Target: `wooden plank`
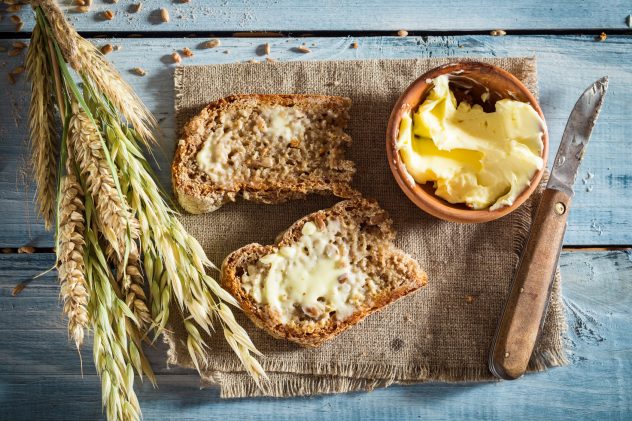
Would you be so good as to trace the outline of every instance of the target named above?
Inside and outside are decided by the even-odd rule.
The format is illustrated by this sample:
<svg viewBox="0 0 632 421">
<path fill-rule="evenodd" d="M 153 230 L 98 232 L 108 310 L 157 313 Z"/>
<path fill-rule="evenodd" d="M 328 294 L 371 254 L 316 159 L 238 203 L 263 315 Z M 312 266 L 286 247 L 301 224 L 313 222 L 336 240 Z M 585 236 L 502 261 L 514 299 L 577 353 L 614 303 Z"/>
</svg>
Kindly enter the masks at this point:
<svg viewBox="0 0 632 421">
<path fill-rule="evenodd" d="M 331 0 L 319 2 L 297 2 L 290 0 L 283 0 L 252 2 L 228 2 L 221 0 L 194 1 L 184 4 L 159 0 L 143 0 L 142 10 L 138 13 L 131 13 L 131 2 L 93 2 L 89 13 L 73 13 L 74 7 L 72 2 L 59 2 L 77 28 L 84 31 L 108 32 L 113 31 L 141 32 L 148 31 L 178 31 L 182 32 L 211 31 L 396 31 L 401 29 L 420 31 L 486 31 L 494 29 L 526 30 L 589 29 L 599 30 L 616 29 L 627 29 L 626 17 L 631 13 L 629 3 L 624 0 L 615 0 L 604 2 L 593 0 L 580 2 L 569 0 L 552 2 L 544 0 L 492 1 L 482 2 L 478 0 L 451 0 L 439 2 L 421 2 L 413 0 L 390 2 L 376 0 L 341 2 Z M 32 27 L 32 12 L 25 7 L 20 14 L 25 22 L 25 31 Z M 0 21 L 0 31 L 13 31 L 15 26 L 8 18 Z M 168 23 L 162 23 L 158 10 L 164 7 L 169 11 L 170 19 Z M 106 10 L 115 11 L 115 17 L 111 20 L 103 20 L 102 13 Z"/>
<path fill-rule="evenodd" d="M 632 410 L 632 343 L 628 332 L 632 317 L 632 284 L 628 281 L 632 268 L 632 250 L 606 252 L 575 252 L 562 254 L 563 291 L 569 322 L 568 342 L 571 365 L 528 376 L 515 382 L 468 384 L 428 384 L 409 386 L 396 386 L 371 392 L 306 398 L 221 400 L 216 387 L 200 391 L 197 375 L 186 371 L 164 368 L 164 355 L 152 354 L 151 358 L 158 372 L 159 389 L 154 391 L 148 383 L 137 387 L 145 419 L 172 419 L 175 413 L 182 420 L 235 418 L 236 414 L 245 419 L 326 419 L 334 416 L 341 420 L 380 419 L 532 419 L 534 413 L 547 413 L 547 419 L 626 419 Z M 53 273 L 42 277 L 17 297 L 9 297 L 14 282 L 40 272 L 53 262 L 51 254 L 23 255 L 0 255 L 0 301 L 23 302 L 11 312 L 5 304 L 0 307 L 0 323 L 3 339 L 0 343 L 0 419 L 33 420 L 96 419 L 100 417 L 100 384 L 92 368 L 89 352 L 84 352 L 84 378 L 80 376 L 77 354 L 68 343 L 56 310 L 57 296 Z"/>
<path fill-rule="evenodd" d="M 162 151 L 156 154 L 162 169 L 158 174 L 165 185 L 169 185 L 169 166 L 175 138 L 173 108 L 173 67 L 168 56 L 175 49 L 187 46 L 193 49 L 195 56 L 184 60 L 185 64 L 227 63 L 263 58 L 257 54 L 257 47 L 265 42 L 271 43 L 272 57 L 281 60 L 303 60 L 405 58 L 437 56 L 502 56 L 535 55 L 538 60 L 541 103 L 548 122 L 553 157 L 570 111 L 582 90 L 599 77 L 608 74 L 611 78 L 610 91 L 576 184 L 576 193 L 566 236 L 566 245 L 593 245 L 632 244 L 632 167 L 629 160 L 629 134 L 632 130 L 629 100 L 632 96 L 632 71 L 629 66 L 632 38 L 624 36 L 613 36 L 603 43 L 595 42 L 591 36 L 510 36 L 502 37 L 480 36 L 440 37 L 374 37 L 358 38 L 359 49 L 349 48 L 355 37 L 252 39 L 222 38 L 222 47 L 215 49 L 201 49 L 197 47 L 207 39 L 112 39 L 95 41 L 100 45 L 107 42 L 122 46 L 121 50 L 108 56 L 160 120 L 165 135 Z M 0 95 L 6 98 L 0 118 L 0 161 L 0 198 L 4 212 L 0 222 L 0 247 L 17 247 L 27 244 L 43 247 L 52 246 L 52 239 L 35 216 L 32 202 L 33 186 L 28 187 L 27 148 L 26 144 L 28 89 L 23 76 L 16 85 L 9 85 L 5 77 L 0 77 Z M 0 63 L 0 72 L 4 73 L 23 62 L 23 56 L 5 58 Z M 311 54 L 300 54 L 291 49 L 304 42 L 315 45 Z M 148 73 L 146 77 L 134 76 L 129 69 L 141 65 Z M 0 46 L 9 47 L 10 41 L 0 41 Z M 410 75 L 411 82 L 418 75 Z"/>
</svg>

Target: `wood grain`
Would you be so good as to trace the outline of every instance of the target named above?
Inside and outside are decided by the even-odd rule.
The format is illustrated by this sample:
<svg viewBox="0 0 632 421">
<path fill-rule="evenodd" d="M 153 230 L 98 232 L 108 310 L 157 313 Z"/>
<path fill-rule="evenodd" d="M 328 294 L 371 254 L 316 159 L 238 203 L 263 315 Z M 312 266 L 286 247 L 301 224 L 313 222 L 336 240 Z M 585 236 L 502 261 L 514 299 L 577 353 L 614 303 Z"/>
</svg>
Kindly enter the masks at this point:
<svg viewBox="0 0 632 421">
<path fill-rule="evenodd" d="M 377 0 L 339 2 L 332 0 L 313 2 L 285 0 L 248 1 L 228 2 L 221 0 L 192 1 L 184 4 L 177 1 L 169 2 L 162 0 L 138 0 L 115 3 L 108 1 L 99 2 L 93 1 L 89 13 L 76 13 L 72 2 L 61 1 L 62 6 L 77 29 L 101 32 L 118 31 L 136 32 L 147 31 L 233 31 L 237 32 L 252 31 L 396 31 L 403 29 L 410 31 L 486 31 L 495 29 L 516 30 L 585 29 L 605 30 L 610 29 L 627 29 L 626 18 L 630 11 L 630 3 L 624 0 L 598 1 L 593 0 L 580 2 L 574 0 L 550 1 L 543 0 L 489 1 L 485 3 L 478 0 L 450 0 L 438 2 L 423 2 L 412 0 L 401 0 L 385 5 L 383 1 Z M 26 7 L 20 14 L 25 22 L 24 30 L 30 30 L 33 22 L 30 10 Z M 13 31 L 15 27 L 8 18 L 0 21 L 0 31 Z M 161 21 L 158 10 L 164 7 L 169 11 L 170 20 L 167 24 Z M 115 12 L 115 18 L 106 21 L 101 15 L 106 9 Z M 131 13 L 131 3 L 144 3 L 140 13 Z"/>
<path fill-rule="evenodd" d="M 551 157 L 556 152 L 568 115 L 578 97 L 589 84 L 603 75 L 610 75 L 610 90 L 575 185 L 576 194 L 569 218 L 569 227 L 565 240 L 567 245 L 632 245 L 632 196 L 628 193 L 632 185 L 632 165 L 629 159 L 629 136 L 632 131 L 629 102 L 632 97 L 632 38 L 625 36 L 610 36 L 605 43 L 596 42 L 592 36 L 508 36 L 502 37 L 480 36 L 444 36 L 438 37 L 374 37 L 358 38 L 358 49 L 350 47 L 355 38 L 346 37 L 324 38 L 222 38 L 222 47 L 214 49 L 199 49 L 200 44 L 208 39 L 118 39 L 94 40 L 99 46 L 107 42 L 123 47 L 108 56 L 160 120 L 165 135 L 161 150 L 155 151 L 160 166 L 159 177 L 169 187 L 169 168 L 175 137 L 173 105 L 173 66 L 170 57 L 172 50 L 190 46 L 196 55 L 184 60 L 184 64 L 229 63 L 254 59 L 260 61 L 265 59 L 257 53 L 264 42 L 271 43 L 271 57 L 281 60 L 381 59 L 445 56 L 504 56 L 533 55 L 537 56 L 541 105 L 549 126 Z M 52 245 L 52 237 L 34 215 L 33 188 L 26 163 L 26 120 L 28 88 L 23 77 L 14 85 L 9 85 L 6 77 L 0 77 L 0 94 L 4 100 L 0 121 L 0 197 L 4 216 L 0 220 L 0 247 L 18 247 L 26 244 L 45 247 Z M 0 72 L 6 72 L 22 63 L 24 56 L 6 57 L 0 63 Z M 292 49 L 305 42 L 311 47 L 313 53 L 301 54 Z M 138 65 L 146 69 L 147 77 L 136 76 L 130 70 Z M 9 47 L 10 41 L 0 41 L 0 46 Z M 418 75 L 410 75 L 411 82 Z"/>
<path fill-rule="evenodd" d="M 159 390 L 153 390 L 149 384 L 137 385 L 145 420 L 181 418 L 181 420 L 234 419 L 236 413 L 243 419 L 266 419 L 272 414 L 278 419 L 320 420 L 333 417 L 340 420 L 399 419 L 532 419 L 533 414 L 546 413 L 547 419 L 627 419 L 632 409 L 632 339 L 628 333 L 632 318 L 632 284 L 628 281 L 632 267 L 632 250 L 607 252 L 584 252 L 562 253 L 561 260 L 564 299 L 569 322 L 568 342 L 571 365 L 528 376 L 514 382 L 467 384 L 430 384 L 410 386 L 396 386 L 371 392 L 296 399 L 262 399 L 220 400 L 217 387 L 200 391 L 197 374 L 177 368 L 166 369 L 163 350 L 152 351 L 151 359 L 158 373 Z M 51 254 L 18 255 L 0 255 L 0 375 L 0 419 L 33 420 L 99 419 L 102 415 L 100 408 L 100 387 L 91 362 L 90 343 L 86 344 L 83 355 L 85 377 L 80 376 L 78 356 L 67 338 L 58 302 L 58 290 L 52 273 L 38 279 L 17 297 L 9 296 L 14 284 L 48 268 L 54 262 Z"/>
</svg>

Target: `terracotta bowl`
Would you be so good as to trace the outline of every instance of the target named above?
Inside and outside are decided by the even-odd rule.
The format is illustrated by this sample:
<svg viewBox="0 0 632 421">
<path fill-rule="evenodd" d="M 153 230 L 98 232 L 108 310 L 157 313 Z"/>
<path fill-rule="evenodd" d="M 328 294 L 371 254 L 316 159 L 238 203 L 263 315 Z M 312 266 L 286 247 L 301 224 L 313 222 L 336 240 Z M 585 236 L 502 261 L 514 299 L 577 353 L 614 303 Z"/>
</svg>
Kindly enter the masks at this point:
<svg viewBox="0 0 632 421">
<path fill-rule="evenodd" d="M 423 101 L 433 86 L 430 80 L 447 73 L 450 78 L 450 86 L 458 101 L 465 99 L 469 102 L 476 102 L 488 88 L 490 97 L 483 107 L 487 112 L 493 111 L 495 102 L 504 98 L 509 98 L 530 103 L 544 121 L 544 116 L 539 105 L 534 97 L 529 91 L 515 76 L 496 66 L 478 62 L 457 62 L 438 67 L 424 74 L 412 83 L 400 97 L 392 111 L 388 124 L 386 141 L 388 161 L 392 172 L 401 189 L 416 206 L 435 217 L 448 221 L 467 223 L 477 223 L 491 221 L 504 216 L 516 209 L 536 190 L 544 171 L 548 154 L 548 133 L 545 122 L 544 128 L 542 157 L 544 161 L 543 168 L 535 173 L 529 186 L 518 196 L 513 204 L 493 211 L 487 210 L 473 210 L 462 204 L 452 204 L 435 195 L 432 181 L 423 185 L 415 182 L 402 161 L 396 146 L 401 118 L 404 114 L 416 109 Z"/>
</svg>

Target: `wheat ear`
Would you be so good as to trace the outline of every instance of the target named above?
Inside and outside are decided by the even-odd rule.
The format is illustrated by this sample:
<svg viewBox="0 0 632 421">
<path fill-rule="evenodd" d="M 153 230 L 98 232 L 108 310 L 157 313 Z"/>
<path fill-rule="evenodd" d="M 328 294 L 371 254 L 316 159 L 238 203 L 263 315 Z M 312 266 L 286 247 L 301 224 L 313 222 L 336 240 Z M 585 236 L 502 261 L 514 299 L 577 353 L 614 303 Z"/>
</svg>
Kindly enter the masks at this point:
<svg viewBox="0 0 632 421">
<path fill-rule="evenodd" d="M 68 327 L 69 335 L 74 341 L 79 349 L 83 342 L 85 329 L 88 323 L 87 305 L 88 301 L 88 291 L 84 274 L 85 268 L 84 261 L 85 245 L 84 236 L 85 222 L 84 215 L 83 192 L 73 170 L 69 169 L 67 174 L 62 179 L 61 201 L 60 205 L 59 240 L 57 252 L 58 268 L 58 276 L 61 284 L 60 293 L 63 303 L 63 309 L 68 318 Z M 69 157 L 68 162 L 72 161 Z"/>
<path fill-rule="evenodd" d="M 26 68 L 31 84 L 31 98 L 29 110 L 29 126 L 31 150 L 31 158 L 37 189 L 37 201 L 40 214 L 44 220 L 46 229 L 50 229 L 53 223 L 56 204 L 56 176 L 58 155 L 56 146 L 55 117 L 52 92 L 49 80 L 50 71 L 45 52 L 47 47 L 40 25 L 36 25 L 33 30 L 30 44 L 26 58 Z"/>
<path fill-rule="evenodd" d="M 113 177 L 118 175 L 113 175 L 107 162 L 100 135 L 96 126 L 90 118 L 77 104 L 72 103 L 72 114 L 69 124 L 69 143 L 80 170 L 82 176 L 86 183 L 86 187 L 94 201 L 97 214 L 97 222 L 99 226 L 99 230 L 113 249 L 119 260 L 125 261 L 129 248 L 129 244 L 138 238 L 138 221 L 132 215 L 126 200 L 119 191 Z"/>
<path fill-rule="evenodd" d="M 38 0 L 32 2 L 34 7 L 41 7 L 49 24 L 54 37 L 62 52 L 66 60 L 75 70 L 81 65 L 75 58 L 78 54 L 79 50 L 77 45 L 77 41 L 80 37 L 72 25 L 67 22 L 62 11 L 54 0 Z"/>
</svg>

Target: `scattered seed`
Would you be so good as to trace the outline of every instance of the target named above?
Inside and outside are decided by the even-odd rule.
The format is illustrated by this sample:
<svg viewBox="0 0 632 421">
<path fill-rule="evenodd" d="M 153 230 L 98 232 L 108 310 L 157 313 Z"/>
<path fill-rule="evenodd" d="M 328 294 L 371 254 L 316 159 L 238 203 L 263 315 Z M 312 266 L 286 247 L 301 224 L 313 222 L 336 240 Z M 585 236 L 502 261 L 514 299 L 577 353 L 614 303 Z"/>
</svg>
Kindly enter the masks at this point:
<svg viewBox="0 0 632 421">
<path fill-rule="evenodd" d="M 215 48 L 220 46 L 221 44 L 220 40 L 218 39 L 212 39 L 212 40 L 205 42 L 203 45 L 204 48 Z"/>
<path fill-rule="evenodd" d="M 354 49 L 358 49 L 359 45 L 357 40 L 352 43 L 352 48 Z"/>
<path fill-rule="evenodd" d="M 264 46 L 264 51 L 265 55 L 269 55 L 271 51 L 271 48 L 269 43 L 265 43 Z"/>
<path fill-rule="evenodd" d="M 303 53 L 309 53 L 312 51 L 304 44 L 296 48 L 297 51 Z"/>
<path fill-rule="evenodd" d="M 18 4 L 14 4 L 7 7 L 6 10 L 9 13 L 16 13 L 20 11 L 22 7 L 22 5 Z"/>
<path fill-rule="evenodd" d="M 16 75 L 18 75 L 24 72 L 25 69 L 24 66 L 19 66 L 11 70 L 11 74 Z"/>
<path fill-rule="evenodd" d="M 175 52 L 173 53 L 172 53 L 171 57 L 174 63 L 178 64 L 181 63 L 181 57 L 179 53 Z"/>
<path fill-rule="evenodd" d="M 194 54 L 191 49 L 190 49 L 186 47 L 184 48 L 183 48 L 182 52 L 185 57 L 192 57 Z"/>
<path fill-rule="evenodd" d="M 26 287 L 28 284 L 28 282 L 19 282 L 12 290 L 12 296 L 16 296 L 22 292 Z"/>
<path fill-rule="evenodd" d="M 492 30 L 490 33 L 490 35 L 495 36 L 504 36 L 506 35 L 506 31 L 499 29 L 497 30 Z"/>
<path fill-rule="evenodd" d="M 100 49 L 101 53 L 105 55 L 111 53 L 113 50 L 113 46 L 110 44 L 104 44 Z"/>
<path fill-rule="evenodd" d="M 408 31 L 404 30 L 399 30 L 397 33 L 398 36 L 400 37 L 404 37 L 408 36 Z"/>
<path fill-rule="evenodd" d="M 77 6 L 76 8 L 75 6 L 74 12 L 79 13 L 85 13 L 89 12 L 90 9 L 89 6 Z"/>
<path fill-rule="evenodd" d="M 80 6 L 85 6 L 86 4 L 87 3 L 83 0 L 76 0 L 74 1 L 75 5 Z"/>
<path fill-rule="evenodd" d="M 16 26 L 15 32 L 19 32 L 23 29 L 24 25 L 24 23 L 23 22 L 19 22 Z"/>
<path fill-rule="evenodd" d="M 19 16 L 15 15 L 12 15 L 11 14 L 10 19 L 13 23 L 17 25 L 18 24 L 22 22 L 21 18 Z"/>
<path fill-rule="evenodd" d="M 169 22 L 170 18 L 168 10 L 164 8 L 161 8 L 160 11 L 161 20 L 164 22 Z"/>
<path fill-rule="evenodd" d="M 18 249 L 18 253 L 21 254 L 31 254 L 35 252 L 35 248 L 32 246 L 23 246 L 19 248 Z"/>
<path fill-rule="evenodd" d="M 140 76 L 144 76 L 146 75 L 146 71 L 142 68 L 138 67 L 134 67 L 132 70 L 136 75 Z"/>
<path fill-rule="evenodd" d="M 599 38 L 598 36 L 599 41 L 604 42 L 607 38 L 607 34 L 604 32 L 602 32 L 599 36 Z"/>
<path fill-rule="evenodd" d="M 10 50 L 9 49 L 8 56 L 13 57 L 14 57 L 20 54 L 22 50 L 23 49 L 14 48 Z"/>
<path fill-rule="evenodd" d="M 131 8 L 131 12 L 133 13 L 137 13 L 141 11 L 142 7 L 142 3 L 136 3 L 138 4 L 133 4 Z"/>
<path fill-rule="evenodd" d="M 105 20 L 111 20 L 114 18 L 115 14 L 116 13 L 110 10 L 107 10 L 103 12 L 102 15 Z"/>
<path fill-rule="evenodd" d="M 22 49 L 27 47 L 27 44 L 21 41 L 14 41 L 12 44 L 13 47 L 17 49 Z"/>
</svg>

